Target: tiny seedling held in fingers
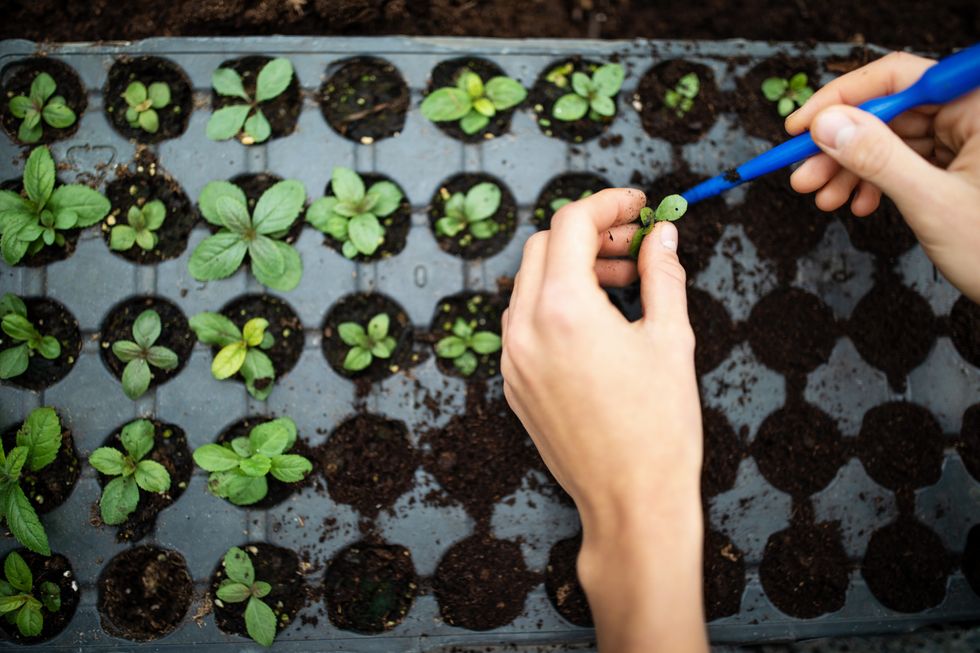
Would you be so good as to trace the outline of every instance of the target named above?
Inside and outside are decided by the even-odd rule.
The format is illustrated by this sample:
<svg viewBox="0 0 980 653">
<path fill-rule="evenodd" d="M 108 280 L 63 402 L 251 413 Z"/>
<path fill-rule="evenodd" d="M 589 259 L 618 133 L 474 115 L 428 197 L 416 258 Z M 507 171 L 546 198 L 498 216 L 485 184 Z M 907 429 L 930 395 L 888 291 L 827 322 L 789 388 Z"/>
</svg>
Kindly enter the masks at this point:
<svg viewBox="0 0 980 653">
<path fill-rule="evenodd" d="M 151 367 L 167 370 L 175 369 L 179 363 L 178 355 L 166 347 L 155 345 L 160 336 L 162 327 L 159 315 L 156 311 L 149 309 L 142 312 L 135 321 L 132 328 L 133 341 L 121 340 L 112 344 L 112 352 L 121 361 L 126 363 L 122 376 L 123 389 L 128 398 L 135 400 L 143 395 L 148 389 L 153 376 Z"/>
<path fill-rule="evenodd" d="M 0 300 L 0 326 L 5 334 L 17 344 L 0 351 L 0 379 L 10 379 L 22 374 L 28 369 L 30 358 L 37 353 L 47 360 L 57 359 L 61 352 L 61 346 L 58 340 L 52 336 L 43 334 L 29 321 L 26 306 L 20 298 L 8 292 Z"/>
<path fill-rule="evenodd" d="M 157 132 L 159 128 L 159 119 L 158 110 L 165 108 L 171 103 L 171 92 L 169 86 L 163 82 L 155 82 L 147 86 L 138 80 L 129 84 L 122 95 L 128 106 L 125 116 L 130 127 L 137 128 L 152 134 Z"/>
<path fill-rule="evenodd" d="M 682 77 L 677 83 L 674 88 L 666 91 L 663 101 L 666 107 L 673 110 L 678 118 L 683 118 L 693 107 L 700 90 L 700 81 L 696 73 L 688 73 Z"/>
<path fill-rule="evenodd" d="M 297 430 L 294 422 L 288 416 L 259 424 L 252 428 L 248 437 L 238 437 L 226 444 L 207 444 L 195 450 L 192 456 L 197 465 L 210 472 L 208 487 L 213 494 L 240 506 L 252 505 L 265 497 L 268 491 L 267 475 L 271 474 L 276 479 L 284 483 L 296 483 L 302 481 L 312 470 L 312 463 L 302 455 L 286 453 L 294 446 L 297 439 Z"/>
<path fill-rule="evenodd" d="M 0 506 L 3 506 L 2 516 L 15 539 L 31 551 L 47 556 L 51 554 L 47 536 L 35 510 L 20 484 L 25 467 L 32 472 L 37 472 L 51 464 L 55 460 L 62 443 L 62 429 L 57 413 L 51 407 L 41 407 L 32 411 L 17 432 L 15 446 L 6 452 L 0 445 Z"/>
<path fill-rule="evenodd" d="M 250 318 L 241 330 L 228 318 L 218 313 L 210 312 L 203 312 L 192 317 L 189 322 L 190 327 L 195 333 L 200 342 L 221 348 L 212 360 L 211 371 L 214 378 L 221 380 L 226 379 L 240 372 L 244 380 L 249 394 L 260 400 L 266 399 L 271 392 L 275 378 L 275 373 L 272 361 L 266 353 L 274 344 L 274 337 L 267 331 L 269 324 L 265 318 Z"/>
<path fill-rule="evenodd" d="M 687 210 L 688 203 L 683 196 L 674 194 L 665 197 L 660 203 L 655 211 L 645 206 L 640 212 L 640 219 L 642 226 L 634 235 L 630 247 L 630 254 L 633 258 L 637 258 L 644 238 L 651 232 L 657 222 L 666 221 L 675 221 L 683 217 Z"/>
<path fill-rule="evenodd" d="M 134 205 L 128 209 L 126 225 L 119 224 L 112 226 L 110 234 L 110 249 L 117 251 L 125 251 L 130 249 L 135 245 L 139 246 L 142 250 L 149 251 L 155 248 L 158 242 L 156 231 L 162 227 L 166 217 L 166 206 L 161 200 L 152 200 L 141 207 Z"/>
<path fill-rule="evenodd" d="M 120 437 L 124 451 L 111 447 L 99 447 L 89 456 L 89 463 L 102 474 L 115 477 L 104 486 L 99 506 L 102 520 L 109 525 L 120 525 L 136 510 L 141 490 L 152 493 L 165 493 L 170 489 L 171 478 L 167 470 L 161 463 L 144 458 L 153 450 L 155 430 L 154 425 L 147 419 L 137 419 L 123 427 Z"/>
<path fill-rule="evenodd" d="M 262 600 L 272 591 L 272 586 L 267 582 L 255 578 L 254 566 L 247 552 L 238 547 L 232 547 L 225 555 L 222 563 L 226 577 L 216 590 L 217 600 L 229 604 L 246 603 L 244 615 L 246 629 L 250 638 L 257 643 L 266 647 L 272 646 L 277 632 L 278 620 L 272 608 Z"/>
<path fill-rule="evenodd" d="M 465 376 L 471 376 L 478 366 L 477 355 L 491 354 L 500 350 L 502 343 L 501 338 L 498 334 L 488 331 L 475 331 L 475 322 L 470 322 L 458 317 L 452 327 L 452 334 L 441 339 L 435 345 L 436 354 L 441 358 L 451 359 L 457 370 Z"/>
<path fill-rule="evenodd" d="M 338 325 L 338 332 L 341 340 L 351 348 L 348 352 L 343 363 L 343 368 L 351 372 L 357 372 L 365 369 L 372 364 L 374 358 L 386 359 L 390 358 L 396 347 L 397 341 L 389 335 L 390 319 L 387 313 L 379 313 L 371 318 L 366 329 L 354 322 L 345 322 Z"/>
<path fill-rule="evenodd" d="M 433 122 L 450 122 L 458 120 L 460 129 L 467 135 L 473 135 L 485 129 L 496 114 L 519 105 L 527 97 L 527 92 L 520 83 L 506 76 L 493 77 L 484 84 L 481 77 L 467 68 L 458 75 L 456 87 L 445 87 L 437 89 L 427 96 L 421 106 L 422 115 Z"/>
<path fill-rule="evenodd" d="M 35 143 L 43 136 L 43 124 L 56 128 L 67 128 L 76 122 L 76 116 L 72 109 L 67 106 L 65 98 L 55 94 L 57 87 L 55 80 L 47 72 L 40 72 L 32 82 L 28 96 L 20 95 L 12 97 L 9 101 L 9 110 L 14 117 L 22 121 L 18 130 L 18 139 L 25 143 Z"/>
<path fill-rule="evenodd" d="M 342 254 L 351 260 L 359 254 L 367 256 L 373 255 L 384 241 L 385 229 L 380 219 L 389 216 L 397 210 L 403 198 L 402 191 L 391 181 L 378 181 L 367 188 L 359 175 L 349 168 L 339 167 L 333 170 L 331 185 L 332 194 L 317 200 L 311 204 L 306 214 L 306 220 L 317 229 L 342 244 Z"/>
<path fill-rule="evenodd" d="M 582 72 L 573 72 L 571 76 L 571 87 L 573 92 L 560 97 L 555 103 L 552 109 L 553 118 L 568 122 L 582 119 L 588 115 L 589 120 L 598 121 L 610 119 L 616 112 L 615 96 L 619 91 L 625 78 L 625 71 L 622 65 L 615 63 L 599 66 L 590 76 Z M 556 79 L 565 79 L 560 74 Z"/>
<path fill-rule="evenodd" d="M 219 68 L 212 74 L 212 86 L 219 95 L 242 100 L 221 108 L 214 112 L 209 120 L 206 132 L 209 139 L 218 141 L 231 139 L 242 132 L 241 142 L 246 145 L 265 142 L 271 135 L 271 127 L 261 108 L 262 103 L 275 99 L 287 89 L 293 77 L 293 68 L 291 62 L 284 58 L 275 58 L 266 63 L 259 72 L 256 79 L 255 98 L 251 97 L 245 90 L 242 78 L 239 73 L 230 68 Z"/>
<path fill-rule="evenodd" d="M 491 238 L 499 232 L 501 226 L 491 218 L 500 207 L 502 195 L 500 188 L 491 182 L 482 182 L 469 189 L 466 194 L 459 192 L 451 194 L 444 189 L 440 192 L 444 201 L 444 216 L 435 222 L 436 234 L 448 237 L 454 237 L 466 229 L 472 237 L 483 240 Z"/>
<path fill-rule="evenodd" d="M 767 100 L 776 103 L 778 114 L 782 117 L 786 117 L 798 107 L 800 107 L 813 95 L 814 91 L 808 84 L 808 77 L 804 72 L 798 72 L 788 79 L 776 77 L 768 78 L 762 82 L 761 89 Z"/>
<path fill-rule="evenodd" d="M 57 584 L 49 581 L 42 582 L 35 592 L 33 574 L 22 556 L 16 551 L 10 551 L 4 561 L 4 580 L 0 582 L 0 612 L 9 624 L 16 625 L 19 633 L 25 637 L 36 637 L 42 633 L 44 622 L 44 612 L 57 613 L 61 608 L 61 592 Z"/>
</svg>

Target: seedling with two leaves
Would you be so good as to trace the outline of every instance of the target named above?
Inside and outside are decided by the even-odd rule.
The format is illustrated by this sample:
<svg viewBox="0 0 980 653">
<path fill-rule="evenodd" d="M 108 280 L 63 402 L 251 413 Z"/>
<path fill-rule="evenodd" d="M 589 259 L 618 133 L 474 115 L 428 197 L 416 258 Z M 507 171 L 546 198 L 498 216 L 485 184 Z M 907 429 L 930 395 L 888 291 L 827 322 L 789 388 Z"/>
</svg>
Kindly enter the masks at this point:
<svg viewBox="0 0 980 653">
<path fill-rule="evenodd" d="M 331 181 L 332 194 L 317 200 L 311 204 L 306 214 L 306 220 L 316 228 L 342 244 L 342 254 L 351 260 L 359 254 L 372 256 L 384 241 L 385 229 L 380 219 L 389 216 L 397 210 L 403 198 L 403 194 L 395 184 L 389 181 L 378 181 L 366 189 L 362 179 L 353 169 L 338 167 L 333 170 Z"/>
<path fill-rule="evenodd" d="M 453 237 L 467 229 L 471 237 L 479 239 L 488 239 L 499 233 L 500 225 L 491 219 L 500 207 L 502 195 L 500 188 L 491 182 L 482 182 L 471 187 L 466 193 L 458 192 L 451 194 L 444 187 L 440 192 L 444 205 L 443 209 L 445 214 L 435 222 L 435 231 L 440 236 Z"/>
<path fill-rule="evenodd" d="M 660 203 L 655 211 L 645 206 L 640 212 L 640 219 L 642 226 L 634 235 L 630 247 L 630 255 L 634 258 L 638 257 L 643 240 L 654 228 L 657 222 L 666 221 L 675 221 L 681 218 L 686 212 L 688 204 L 683 196 L 674 194 L 665 197 Z"/>
<path fill-rule="evenodd" d="M 226 379 L 240 372 L 246 384 L 246 388 L 250 395 L 260 400 L 266 399 L 271 392 L 275 378 L 275 372 L 272 361 L 266 353 L 274 344 L 274 338 L 268 330 L 269 322 L 263 318 L 250 318 L 241 330 L 228 318 L 218 313 L 210 312 L 203 312 L 191 318 L 189 322 L 191 328 L 201 342 L 221 348 L 212 361 L 211 370 L 213 377 L 219 380 Z"/>
<path fill-rule="evenodd" d="M 175 369 L 179 363 L 177 354 L 168 348 L 154 344 L 159 339 L 162 328 L 160 317 L 156 311 L 149 309 L 139 314 L 132 327 L 133 341 L 124 340 L 116 341 L 111 347 L 113 354 L 121 361 L 125 363 L 121 381 L 125 395 L 134 400 L 143 395 L 148 389 L 153 376 L 151 367 L 167 370 Z"/>
<path fill-rule="evenodd" d="M 214 112 L 209 120 L 206 131 L 208 138 L 212 140 L 228 140 L 242 132 L 241 143 L 248 145 L 265 142 L 271 136 L 271 126 L 262 110 L 261 105 L 280 96 L 288 87 L 293 77 L 293 68 L 291 62 L 284 58 L 277 58 L 269 61 L 261 68 L 256 78 L 255 94 L 254 99 L 246 92 L 241 75 L 232 68 L 219 68 L 212 74 L 212 86 L 219 95 L 241 99 L 245 103 L 235 103 L 221 108 Z"/>
<path fill-rule="evenodd" d="M 57 613 L 61 607 L 61 593 L 58 585 L 50 581 L 45 581 L 39 584 L 35 595 L 33 574 L 23 557 L 16 551 L 10 551 L 4 562 L 4 580 L 0 581 L 0 612 L 10 625 L 16 625 L 19 633 L 25 637 L 35 637 L 42 634 L 45 610 L 50 613 Z"/>
<path fill-rule="evenodd" d="M 253 564 L 248 554 L 239 547 L 232 547 L 225 555 L 222 563 L 226 577 L 219 586 L 216 592 L 218 601 L 231 604 L 247 602 L 244 613 L 246 629 L 250 638 L 262 646 L 271 647 L 277 632 L 278 620 L 275 613 L 269 605 L 262 600 L 272 591 L 271 585 L 267 582 L 256 579 Z"/>
<path fill-rule="evenodd" d="M 480 76 L 467 68 L 458 75 L 456 87 L 444 87 L 437 89 L 427 96 L 420 107 L 423 116 L 433 122 L 450 122 L 458 120 L 460 129 L 467 135 L 472 135 L 484 130 L 497 112 L 510 109 L 520 104 L 527 97 L 527 92 L 520 83 L 506 76 L 496 76 L 484 83 Z"/>
<path fill-rule="evenodd" d="M 17 432 L 15 446 L 6 452 L 0 445 L 0 517 L 6 520 L 7 526 L 18 542 L 31 551 L 48 557 L 51 553 L 46 533 L 33 506 L 21 486 L 26 472 L 39 472 L 54 461 L 62 444 L 62 431 L 60 421 L 53 408 L 42 407 L 32 411 Z"/>
<path fill-rule="evenodd" d="M 274 184 L 262 194 L 250 214 L 245 192 L 235 184 L 223 181 L 213 181 L 206 185 L 200 195 L 199 204 L 203 217 L 211 224 L 220 228 L 217 233 L 208 237 L 196 247 L 189 260 L 189 270 L 194 278 L 201 281 L 223 279 L 232 275 L 241 265 L 248 253 L 253 275 L 262 284 L 276 290 L 289 291 L 297 286 L 302 275 L 302 261 L 296 249 L 282 240 L 301 212 L 306 199 L 305 188 L 301 182 L 294 180 L 283 180 Z"/>
<path fill-rule="evenodd" d="M 107 215 L 111 207 L 110 202 L 103 195 L 88 187 L 80 184 L 66 184 L 55 188 L 55 165 L 48 148 L 44 146 L 33 149 L 27 160 L 23 175 L 24 197 L 12 191 L 0 190 L 0 250 L 7 264 L 16 265 L 27 254 L 34 255 L 45 246 L 65 246 L 66 240 L 62 232 L 69 229 L 87 227 L 100 221 Z"/>
<path fill-rule="evenodd" d="M 571 76 L 571 84 L 573 92 L 562 96 L 555 103 L 552 109 L 552 114 L 556 119 L 568 122 L 582 119 L 587 115 L 590 120 L 601 121 L 610 119 L 616 112 L 615 96 L 619 91 L 625 78 L 625 71 L 622 65 L 614 63 L 598 66 L 590 76 L 582 72 L 573 72 Z M 564 79 L 564 75 L 554 75 L 555 80 Z M 559 87 L 564 86 L 555 82 Z"/>
<path fill-rule="evenodd" d="M 389 359 L 397 346 L 397 341 L 389 335 L 390 317 L 385 313 L 378 313 L 369 320 L 366 331 L 361 325 L 354 322 L 345 322 L 338 325 L 338 333 L 342 341 L 351 347 L 347 354 L 343 363 L 343 368 L 354 373 L 365 369 L 373 363 L 374 358 Z"/>
<path fill-rule="evenodd" d="M 665 107 L 674 111 L 675 115 L 679 118 L 683 118 L 693 107 L 700 90 L 700 80 L 696 73 L 689 73 L 682 76 L 673 89 L 668 89 L 665 93 L 663 101 Z"/>
<path fill-rule="evenodd" d="M 117 224 L 112 226 L 110 234 L 110 249 L 117 251 L 126 251 L 136 245 L 146 252 L 156 248 L 159 238 L 156 232 L 162 227 L 166 217 L 166 206 L 161 200 L 152 200 L 142 206 L 132 205 L 127 212 L 127 225 Z"/>
<path fill-rule="evenodd" d="M 125 117 L 130 127 L 137 128 L 152 134 L 159 130 L 159 116 L 158 111 L 167 107 L 171 100 L 171 91 L 168 84 L 161 82 L 155 82 L 147 86 L 139 81 L 132 81 L 122 95 L 128 106 Z"/>
<path fill-rule="evenodd" d="M 808 84 L 808 78 L 806 73 L 798 72 L 788 79 L 776 77 L 768 78 L 762 82 L 761 89 L 767 100 L 776 103 L 778 114 L 782 117 L 786 117 L 798 107 L 800 107 L 813 95 L 814 91 Z"/>
<path fill-rule="evenodd" d="M 99 447 L 89 456 L 89 463 L 102 474 L 114 477 L 104 487 L 100 501 L 100 511 L 103 522 L 109 525 L 122 524 L 136 510 L 140 497 L 140 491 L 161 494 L 167 492 L 171 485 L 171 478 L 166 468 L 158 462 L 145 458 L 153 450 L 155 430 L 153 423 L 145 419 L 139 419 L 124 425 L 120 437 L 124 452 L 114 447 Z"/>
<path fill-rule="evenodd" d="M 43 132 L 43 123 L 58 129 L 69 127 L 76 122 L 76 116 L 73 110 L 67 106 L 65 98 L 55 94 L 57 86 L 52 76 L 42 71 L 33 79 L 28 96 L 20 95 L 11 98 L 8 105 L 11 114 L 22 121 L 18 130 L 18 139 L 25 143 L 34 143 L 41 139 Z"/>
<path fill-rule="evenodd" d="M 49 360 L 57 359 L 61 352 L 61 346 L 58 340 L 52 336 L 42 334 L 29 320 L 25 303 L 17 296 L 7 292 L 0 300 L 0 326 L 5 334 L 17 344 L 0 351 L 0 379 L 9 379 L 19 376 L 27 370 L 31 356 L 38 354 Z"/>
<path fill-rule="evenodd" d="M 294 422 L 288 416 L 259 424 L 252 428 L 248 436 L 235 437 L 230 443 L 204 445 L 194 451 L 193 458 L 197 465 L 210 472 L 208 487 L 210 492 L 239 506 L 252 505 L 265 497 L 268 491 L 267 475 L 271 474 L 276 479 L 284 483 L 296 483 L 302 481 L 312 470 L 312 463 L 302 455 L 285 453 L 293 448 L 297 439 L 297 430 Z"/>
<path fill-rule="evenodd" d="M 458 317 L 452 327 L 452 334 L 441 339 L 435 345 L 436 354 L 441 358 L 451 359 L 456 369 L 465 376 L 470 376 L 476 369 L 479 363 L 477 355 L 484 355 L 494 353 L 500 350 L 502 343 L 501 338 L 498 334 L 488 331 L 476 331 L 475 321 L 468 321 Z"/>
</svg>

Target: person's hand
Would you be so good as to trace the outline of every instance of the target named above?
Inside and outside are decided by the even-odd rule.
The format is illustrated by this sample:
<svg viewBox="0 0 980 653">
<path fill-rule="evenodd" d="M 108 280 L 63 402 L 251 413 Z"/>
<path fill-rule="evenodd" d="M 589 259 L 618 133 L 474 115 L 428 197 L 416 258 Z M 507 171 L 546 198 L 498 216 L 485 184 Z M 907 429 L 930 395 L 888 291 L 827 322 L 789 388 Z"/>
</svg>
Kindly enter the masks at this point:
<svg viewBox="0 0 980 653">
<path fill-rule="evenodd" d="M 642 192 L 629 189 L 609 189 L 563 207 L 552 219 L 552 228 L 529 238 L 503 325 L 502 371 L 506 398 L 527 429 L 547 465 L 578 506 L 583 523 L 583 544 L 578 571 L 591 604 L 601 646 L 611 651 L 694 651 L 706 648 L 701 593 L 702 523 L 699 482 L 702 453 L 700 407 L 693 359 L 694 337 L 687 315 L 685 273 L 676 256 L 677 228 L 669 222 L 660 223 L 644 241 L 638 260 L 644 318 L 631 324 L 615 309 L 599 285 L 625 284 L 637 276 L 634 262 L 609 258 L 626 256 L 636 225 L 630 225 L 646 202 Z"/>
<path fill-rule="evenodd" d="M 786 130 L 795 135 L 809 128 L 814 141 L 823 151 L 800 166 L 791 177 L 792 188 L 802 193 L 816 192 L 816 205 L 827 212 L 839 208 L 854 194 L 850 209 L 857 216 L 867 216 L 878 207 L 882 191 L 892 198 L 923 246 L 925 252 L 948 280 L 973 300 L 980 302 L 980 101 L 980 89 L 946 105 L 920 107 L 896 117 L 889 126 L 869 114 L 851 106 L 879 96 L 895 93 L 911 86 L 934 61 L 897 51 L 839 78 L 817 91 L 802 107 L 786 118 Z"/>
</svg>

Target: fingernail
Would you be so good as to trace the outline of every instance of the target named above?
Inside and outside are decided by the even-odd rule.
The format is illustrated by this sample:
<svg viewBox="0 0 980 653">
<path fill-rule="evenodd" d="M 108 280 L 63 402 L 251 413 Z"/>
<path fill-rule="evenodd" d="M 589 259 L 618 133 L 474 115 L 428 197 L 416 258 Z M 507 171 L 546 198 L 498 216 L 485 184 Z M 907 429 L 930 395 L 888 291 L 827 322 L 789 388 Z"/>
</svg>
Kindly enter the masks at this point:
<svg viewBox="0 0 980 653">
<path fill-rule="evenodd" d="M 676 226 L 670 222 L 664 222 L 662 227 L 660 229 L 660 241 L 663 247 L 671 251 L 676 251 L 678 244 L 678 232 Z"/>
<path fill-rule="evenodd" d="M 844 148 L 853 137 L 856 131 L 856 125 L 847 114 L 841 111 L 830 110 L 818 115 L 813 126 L 812 135 L 817 142 L 837 150 Z"/>
</svg>

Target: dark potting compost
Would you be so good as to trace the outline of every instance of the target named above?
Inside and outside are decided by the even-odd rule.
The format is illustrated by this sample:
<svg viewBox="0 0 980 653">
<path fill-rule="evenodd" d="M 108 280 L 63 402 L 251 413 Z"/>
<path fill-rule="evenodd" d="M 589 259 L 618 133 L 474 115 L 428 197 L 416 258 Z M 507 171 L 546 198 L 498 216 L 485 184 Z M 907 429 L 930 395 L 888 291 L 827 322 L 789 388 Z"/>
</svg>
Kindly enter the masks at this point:
<svg viewBox="0 0 980 653">
<path fill-rule="evenodd" d="M 15 550 L 24 560 L 31 572 L 33 582 L 32 595 L 37 596 L 43 583 L 54 583 L 58 587 L 60 599 L 60 607 L 56 613 L 47 612 L 44 616 L 42 631 L 38 636 L 29 637 L 21 634 L 17 626 L 4 619 L 0 619 L 0 629 L 6 638 L 23 645 L 36 645 L 47 641 L 58 635 L 66 629 L 74 616 L 80 599 L 80 588 L 69 560 L 64 556 L 54 552 L 49 558 L 22 548 Z"/>
<path fill-rule="evenodd" d="M 319 93 L 319 103 L 324 118 L 333 129 L 349 140 L 366 144 L 397 135 L 403 128 L 410 100 L 408 87 L 398 70 L 392 63 L 375 57 L 356 57 L 331 65 L 328 69 L 328 77 L 321 87 Z"/>
<path fill-rule="evenodd" d="M 103 108 L 114 128 L 125 137 L 143 143 L 155 143 L 180 136 L 187 128 L 188 121 L 193 109 L 193 92 L 190 82 L 182 69 L 171 61 L 163 58 L 144 56 L 117 60 L 109 71 L 104 93 L 104 104 Z M 147 87 L 154 83 L 163 83 L 167 85 L 170 95 L 169 103 L 156 111 L 159 119 L 159 126 L 155 132 L 150 132 L 140 127 L 131 126 L 125 115 L 129 106 L 124 96 L 128 86 L 136 81 Z"/>
<path fill-rule="evenodd" d="M 324 580 L 324 594 L 329 618 L 338 628 L 363 633 L 380 633 L 391 629 L 400 624 L 411 607 L 418 589 L 418 581 L 409 550 L 401 546 L 359 542 L 340 552 L 331 561 Z"/>
<path fill-rule="evenodd" d="M 63 379 L 71 370 L 78 358 L 82 343 L 77 321 L 64 305 L 52 299 L 37 297 L 26 297 L 24 301 L 27 311 L 27 318 L 43 335 L 53 337 L 58 340 L 61 348 L 59 356 L 50 360 L 36 353 L 30 356 L 28 366 L 24 373 L 5 381 L 37 392 L 51 386 Z M 0 350 L 5 350 L 14 343 L 5 332 L 0 332 Z"/>
<path fill-rule="evenodd" d="M 550 550 L 545 576 L 545 586 L 549 599 L 564 619 L 575 625 L 585 627 L 593 627 L 593 620 L 586 596 L 577 576 L 577 560 L 581 545 L 581 535 L 557 542 Z"/>
</svg>

